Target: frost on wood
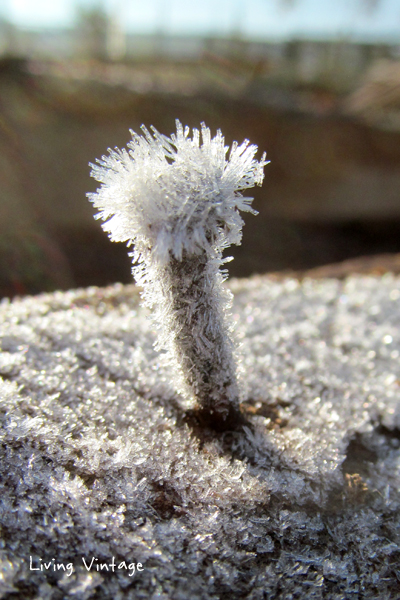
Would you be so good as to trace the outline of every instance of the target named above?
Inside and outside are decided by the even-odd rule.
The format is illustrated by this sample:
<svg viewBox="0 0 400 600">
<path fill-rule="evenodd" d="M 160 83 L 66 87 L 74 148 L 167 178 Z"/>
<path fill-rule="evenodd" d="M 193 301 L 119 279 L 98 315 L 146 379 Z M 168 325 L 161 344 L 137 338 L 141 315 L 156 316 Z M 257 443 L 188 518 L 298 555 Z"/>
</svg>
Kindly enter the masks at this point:
<svg viewBox="0 0 400 600">
<path fill-rule="evenodd" d="M 260 162 L 254 159 L 257 148 L 246 141 L 239 146 L 235 141 L 227 158 L 228 148 L 220 131 L 212 138 L 209 130 L 203 123 L 201 133 L 193 129 L 193 135 L 177 121 L 177 133 L 168 138 L 152 128 L 153 135 L 143 126 L 144 137 L 133 133 L 127 150 L 116 149 L 92 167 L 92 176 L 103 184 L 95 194 L 88 194 L 113 241 L 124 241 L 133 246 L 133 272 L 136 282 L 144 288 L 143 296 L 146 304 L 155 310 L 155 320 L 161 329 L 157 347 L 168 349 L 179 377 L 179 385 L 184 393 L 198 402 L 202 419 L 216 428 L 232 427 L 240 420 L 239 395 L 230 326 L 227 314 L 231 301 L 230 294 L 221 286 L 227 274 L 219 268 L 229 259 L 222 259 L 222 252 L 232 244 L 240 244 L 243 224 L 239 211 L 255 212 L 250 206 L 252 198 L 242 196 L 241 192 L 263 182 L 264 155 Z"/>
<path fill-rule="evenodd" d="M 133 285 L 57 293 L 0 303 L 0 597 L 7 600 L 152 600 L 156 599 L 191 600 L 294 600 L 398 600 L 400 547 L 400 388 L 398 374 L 400 351 L 400 277 L 352 277 L 345 281 L 273 281 L 263 277 L 228 282 L 233 295 L 233 312 L 243 352 L 243 403 L 252 426 L 225 436 L 211 436 L 202 445 L 182 419 L 168 364 L 154 348 L 154 331 Z M 142 562 L 144 571 L 130 578 L 126 572 L 85 572 L 80 558 Z M 29 571 L 29 558 L 74 563 L 74 574 Z"/>
</svg>

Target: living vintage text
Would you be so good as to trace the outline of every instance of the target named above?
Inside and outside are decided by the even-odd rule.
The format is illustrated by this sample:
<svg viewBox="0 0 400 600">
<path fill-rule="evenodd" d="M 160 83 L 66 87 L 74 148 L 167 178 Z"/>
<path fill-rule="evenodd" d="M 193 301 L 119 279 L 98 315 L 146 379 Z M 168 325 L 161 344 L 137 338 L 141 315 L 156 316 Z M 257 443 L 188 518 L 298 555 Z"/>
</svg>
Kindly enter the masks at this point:
<svg viewBox="0 0 400 600">
<path fill-rule="evenodd" d="M 128 576 L 133 576 L 136 572 L 140 572 L 144 570 L 142 563 L 138 562 L 136 563 L 123 560 L 118 563 L 113 555 L 110 560 L 105 562 L 100 562 L 97 557 L 92 557 L 89 559 L 81 556 L 82 563 L 84 567 L 88 572 L 92 571 L 103 572 L 113 572 L 124 570 L 129 571 Z M 34 560 L 30 555 L 30 571 L 55 571 L 53 572 L 59 571 L 66 572 L 67 577 L 71 576 L 74 571 L 74 564 L 71 562 L 66 563 L 57 561 L 54 557 L 50 561 L 46 561 L 41 558 Z"/>
</svg>

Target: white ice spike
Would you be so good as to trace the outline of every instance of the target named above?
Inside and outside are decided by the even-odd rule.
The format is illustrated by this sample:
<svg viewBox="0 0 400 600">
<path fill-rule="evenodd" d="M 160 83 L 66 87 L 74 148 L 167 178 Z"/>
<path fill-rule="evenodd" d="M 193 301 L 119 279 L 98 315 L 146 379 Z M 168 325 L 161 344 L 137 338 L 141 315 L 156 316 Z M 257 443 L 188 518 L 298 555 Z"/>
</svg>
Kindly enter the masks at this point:
<svg viewBox="0 0 400 600">
<path fill-rule="evenodd" d="M 235 142 L 229 152 L 220 130 L 213 139 L 209 129 L 202 123 L 200 132 L 194 128 L 191 138 L 189 130 L 176 121 L 177 132 L 168 137 L 151 128 L 151 133 L 142 125 L 143 136 L 132 132 L 132 139 L 127 148 L 112 150 L 92 167 L 91 175 L 102 184 L 95 193 L 87 195 L 98 211 L 97 217 L 105 220 L 103 227 L 113 241 L 124 241 L 133 246 L 133 274 L 137 283 L 144 287 L 143 298 L 146 305 L 154 309 L 154 316 L 160 330 L 158 347 L 168 349 L 179 379 L 180 391 L 196 400 L 199 414 L 208 425 L 222 429 L 233 426 L 239 415 L 239 397 L 228 313 L 231 301 L 230 296 L 222 284 L 226 276 L 221 270 L 223 250 L 233 244 L 241 243 L 243 221 L 238 210 L 256 213 L 250 206 L 251 198 L 244 198 L 241 192 L 256 185 L 261 185 L 264 177 L 263 168 L 267 163 L 264 154 L 259 162 L 254 158 L 258 148 L 246 141 L 239 145 Z"/>
</svg>

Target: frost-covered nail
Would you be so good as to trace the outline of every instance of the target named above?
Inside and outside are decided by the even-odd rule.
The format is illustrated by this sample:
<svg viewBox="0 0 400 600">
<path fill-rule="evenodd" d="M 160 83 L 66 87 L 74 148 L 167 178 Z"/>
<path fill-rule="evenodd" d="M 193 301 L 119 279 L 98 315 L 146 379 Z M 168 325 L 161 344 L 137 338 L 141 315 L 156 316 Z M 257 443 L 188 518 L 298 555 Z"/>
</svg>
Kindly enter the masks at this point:
<svg viewBox="0 0 400 600">
<path fill-rule="evenodd" d="M 231 304 L 231 295 L 223 285 L 227 273 L 219 268 L 228 260 L 222 258 L 223 250 L 233 244 L 240 244 L 243 224 L 239 211 L 256 212 L 250 207 L 252 199 L 241 195 L 242 191 L 262 183 L 264 175 L 265 153 L 259 162 L 254 157 L 258 148 L 245 140 L 240 146 L 234 142 L 229 153 L 220 130 L 213 139 L 209 129 L 202 123 L 201 133 L 194 128 L 193 135 L 177 121 L 177 133 L 167 138 L 152 127 L 152 134 L 142 125 L 143 136 L 132 132 L 132 140 L 126 149 L 113 149 L 92 167 L 91 175 L 102 184 L 96 193 L 87 194 L 99 212 L 97 216 L 105 221 L 103 227 L 113 241 L 124 241 L 133 246 L 133 274 L 137 283 L 142 286 L 144 303 L 153 309 L 160 332 L 157 347 L 168 349 L 178 375 L 180 391 L 196 400 L 198 417 L 206 424 L 216 429 L 233 429 L 241 421 L 239 395 L 228 311 Z"/>
</svg>

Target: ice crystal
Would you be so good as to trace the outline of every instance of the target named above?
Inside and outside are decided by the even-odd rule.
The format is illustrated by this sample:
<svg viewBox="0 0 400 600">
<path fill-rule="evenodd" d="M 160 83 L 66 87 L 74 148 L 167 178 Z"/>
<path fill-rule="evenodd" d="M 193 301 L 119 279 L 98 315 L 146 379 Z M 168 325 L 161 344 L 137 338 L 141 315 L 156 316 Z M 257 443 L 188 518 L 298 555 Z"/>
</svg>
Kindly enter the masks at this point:
<svg viewBox="0 0 400 600">
<path fill-rule="evenodd" d="M 179 384 L 185 394 L 198 402 L 203 419 L 215 427 L 231 427 L 238 418 L 239 395 L 229 320 L 226 315 L 232 299 L 222 285 L 226 275 L 221 267 L 228 259 L 222 259 L 222 252 L 232 244 L 240 244 L 243 224 L 239 211 L 256 212 L 250 206 L 252 198 L 244 197 L 241 192 L 263 182 L 264 155 L 259 163 L 254 157 L 258 148 L 245 140 L 240 146 L 234 142 L 227 159 L 228 148 L 220 131 L 212 138 L 209 130 L 203 123 L 201 133 L 194 128 L 193 134 L 177 120 L 177 132 L 169 138 L 152 128 L 152 134 L 142 125 L 143 136 L 133 133 L 127 150 L 112 150 L 92 167 L 92 176 L 102 184 L 95 194 L 88 194 L 113 241 L 123 241 L 133 246 L 133 272 L 136 282 L 144 288 L 144 302 L 155 311 L 155 319 L 161 329 L 157 347 L 167 348 L 179 375 Z"/>
</svg>

